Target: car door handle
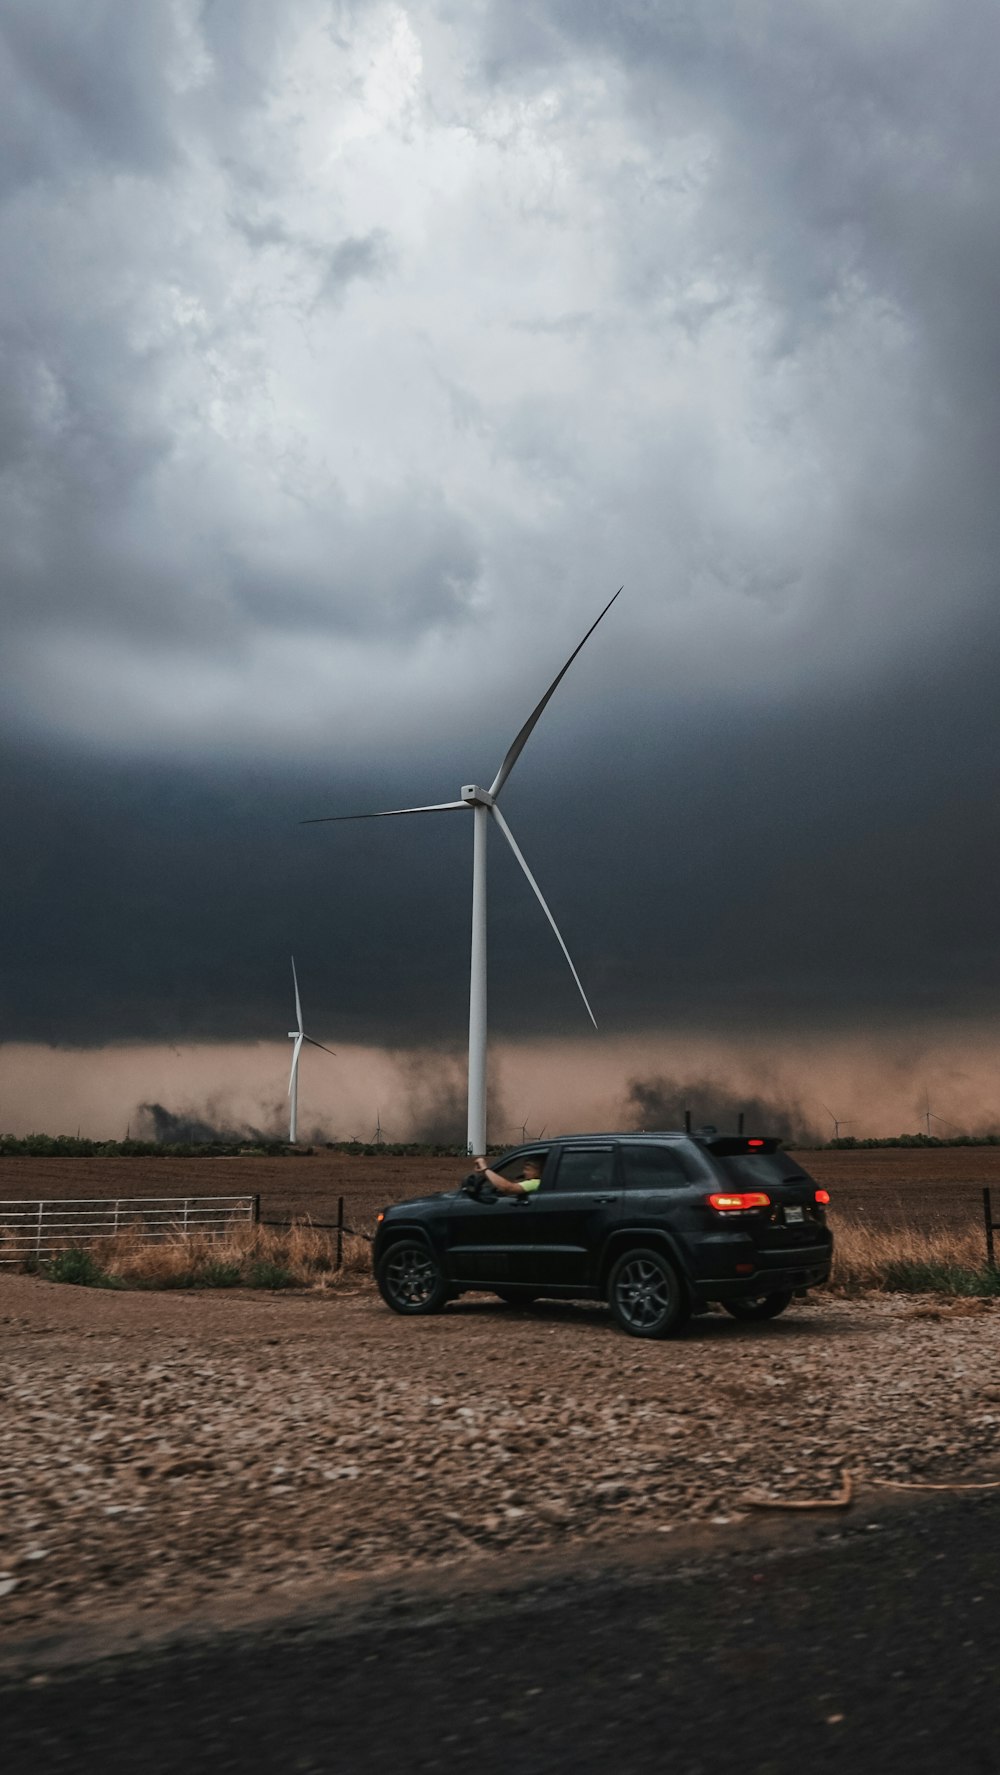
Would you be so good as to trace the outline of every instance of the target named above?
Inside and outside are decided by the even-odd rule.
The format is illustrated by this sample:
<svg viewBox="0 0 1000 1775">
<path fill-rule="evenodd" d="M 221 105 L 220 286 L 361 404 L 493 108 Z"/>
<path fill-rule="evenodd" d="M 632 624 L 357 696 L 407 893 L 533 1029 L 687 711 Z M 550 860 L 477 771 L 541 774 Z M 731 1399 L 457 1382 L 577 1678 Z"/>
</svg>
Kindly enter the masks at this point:
<svg viewBox="0 0 1000 1775">
<path fill-rule="evenodd" d="M 596 1204 L 608 1204 L 616 1202 L 619 1199 L 616 1193 L 611 1195 L 603 1195 L 595 1196 L 594 1200 Z"/>
</svg>

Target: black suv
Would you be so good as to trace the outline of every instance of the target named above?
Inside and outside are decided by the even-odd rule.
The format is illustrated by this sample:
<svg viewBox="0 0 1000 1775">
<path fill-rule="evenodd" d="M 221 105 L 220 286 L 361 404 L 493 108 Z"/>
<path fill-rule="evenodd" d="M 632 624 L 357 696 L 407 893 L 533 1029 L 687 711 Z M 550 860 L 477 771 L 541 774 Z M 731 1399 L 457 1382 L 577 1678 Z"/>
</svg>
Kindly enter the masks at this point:
<svg viewBox="0 0 1000 1775">
<path fill-rule="evenodd" d="M 716 1301 L 739 1319 L 769 1319 L 784 1311 L 795 1293 L 828 1280 L 833 1242 L 823 1209 L 830 1197 L 773 1138 L 663 1132 L 574 1136 L 514 1148 L 490 1168 L 513 1181 L 520 1178 L 528 1160 L 541 1162 L 541 1184 L 530 1194 L 502 1195 L 476 1172 L 457 1191 L 398 1204 L 380 1212 L 373 1250 L 374 1275 L 386 1304 L 401 1314 L 430 1314 L 464 1291 L 489 1291 L 514 1304 L 545 1297 L 606 1299 L 619 1326 L 631 1335 L 659 1338 L 680 1327 L 692 1313 Z"/>
</svg>

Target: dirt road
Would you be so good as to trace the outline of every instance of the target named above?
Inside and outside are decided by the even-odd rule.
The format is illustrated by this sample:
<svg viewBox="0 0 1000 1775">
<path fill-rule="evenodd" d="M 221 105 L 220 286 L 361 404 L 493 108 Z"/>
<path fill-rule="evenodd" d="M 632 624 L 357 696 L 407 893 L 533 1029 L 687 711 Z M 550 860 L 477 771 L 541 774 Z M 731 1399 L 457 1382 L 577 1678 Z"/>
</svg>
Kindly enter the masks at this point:
<svg viewBox="0 0 1000 1775">
<path fill-rule="evenodd" d="M 276 1608 L 344 1578 L 481 1560 L 486 1583 L 511 1555 L 565 1545 L 587 1548 L 626 1535 L 669 1536 L 689 1522 L 730 1522 L 748 1512 L 748 1493 L 821 1497 L 838 1489 L 842 1468 L 881 1480 L 992 1478 L 1000 1451 L 1000 1307 L 972 1302 L 937 1308 L 890 1296 L 849 1302 L 821 1297 L 767 1326 L 742 1325 L 719 1313 L 695 1320 L 680 1338 L 653 1346 L 621 1336 L 602 1307 L 549 1303 L 518 1312 L 488 1297 L 465 1297 L 431 1320 L 402 1321 L 385 1310 L 367 1281 L 308 1295 L 107 1293 L 0 1275 L 0 1633 L 9 1641 L 45 1631 L 96 1630 L 121 1617 L 182 1620 L 249 1604 Z"/>
<path fill-rule="evenodd" d="M 915 1515 L 876 1515 L 768 1553 L 728 1531 L 717 1551 L 662 1562 L 644 1572 L 583 1569 L 556 1582 L 520 1570 L 472 1602 L 397 1593 L 357 1608 L 271 1632 L 221 1636 L 112 1664 L 0 1686 L 6 1775 L 101 1768 L 105 1775 L 220 1775 L 342 1770 L 380 1774 L 478 1771 L 480 1775 L 608 1775 L 609 1770 L 697 1775 L 734 1767 L 746 1775 L 841 1775 L 938 1775 L 945 1769 L 988 1775 L 996 1769 L 996 1671 L 1000 1650 L 1000 1514 L 991 1503 L 951 1501 Z"/>
</svg>

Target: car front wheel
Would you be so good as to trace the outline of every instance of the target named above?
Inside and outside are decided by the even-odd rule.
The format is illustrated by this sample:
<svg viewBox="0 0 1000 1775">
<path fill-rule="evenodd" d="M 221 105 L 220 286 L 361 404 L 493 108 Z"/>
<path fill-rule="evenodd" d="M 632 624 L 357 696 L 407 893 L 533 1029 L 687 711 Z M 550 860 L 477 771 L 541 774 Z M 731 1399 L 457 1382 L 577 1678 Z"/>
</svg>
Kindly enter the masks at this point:
<svg viewBox="0 0 1000 1775">
<path fill-rule="evenodd" d="M 401 1239 L 390 1245 L 380 1260 L 376 1275 L 377 1285 L 386 1304 L 395 1312 L 408 1315 L 425 1315 L 439 1312 L 449 1297 L 449 1285 L 433 1252 L 422 1240 Z"/>
<path fill-rule="evenodd" d="M 785 1311 L 793 1299 L 793 1293 L 789 1291 L 777 1291 L 760 1295 L 726 1301 L 722 1303 L 726 1311 L 733 1317 L 741 1320 L 760 1321 L 775 1318 Z"/>
<path fill-rule="evenodd" d="M 612 1314 L 620 1328 L 631 1335 L 646 1338 L 661 1338 L 680 1328 L 691 1314 L 686 1291 L 674 1266 L 662 1252 L 654 1249 L 634 1249 L 626 1252 L 614 1263 L 608 1279 L 607 1296 Z"/>
</svg>

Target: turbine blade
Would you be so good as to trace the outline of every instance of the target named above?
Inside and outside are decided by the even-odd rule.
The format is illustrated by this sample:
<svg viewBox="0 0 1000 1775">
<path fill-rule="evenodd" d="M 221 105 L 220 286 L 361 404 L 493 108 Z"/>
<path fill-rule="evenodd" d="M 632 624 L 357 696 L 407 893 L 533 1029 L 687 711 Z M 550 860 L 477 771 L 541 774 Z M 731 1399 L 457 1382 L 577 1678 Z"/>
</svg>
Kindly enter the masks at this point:
<svg viewBox="0 0 1000 1775">
<path fill-rule="evenodd" d="M 294 1045 L 291 1066 L 287 1095 L 291 1095 L 292 1087 L 295 1079 L 296 1071 L 303 1042 L 305 1038 L 300 1031 L 296 1037 Z"/>
<path fill-rule="evenodd" d="M 335 1051 L 331 1050 L 314 1038 L 304 1035 L 304 1041 L 335 1057 Z"/>
<path fill-rule="evenodd" d="M 301 1033 L 303 1026 L 303 1019 L 296 970 L 293 956 L 291 959 L 294 985 L 297 1022 L 297 1028 Z"/>
<path fill-rule="evenodd" d="M 596 619 L 565 663 L 515 738 L 505 756 L 490 790 L 490 795 L 497 796 L 511 772 L 533 729 L 557 687 L 588 639 L 624 588 L 620 587 Z"/>
<path fill-rule="evenodd" d="M 327 816 L 315 817 L 298 822 L 303 824 L 322 823 L 331 823 L 355 820 L 391 817 L 435 811 L 447 811 L 464 808 L 469 804 L 460 800 L 445 803 L 341 816 Z"/>
<path fill-rule="evenodd" d="M 538 886 L 500 810 L 494 805 L 490 810 L 507 840 L 543 910 L 561 947 L 579 991 L 589 1017 L 596 1030 L 598 1026 L 578 974 L 561 934 Z"/>
</svg>

